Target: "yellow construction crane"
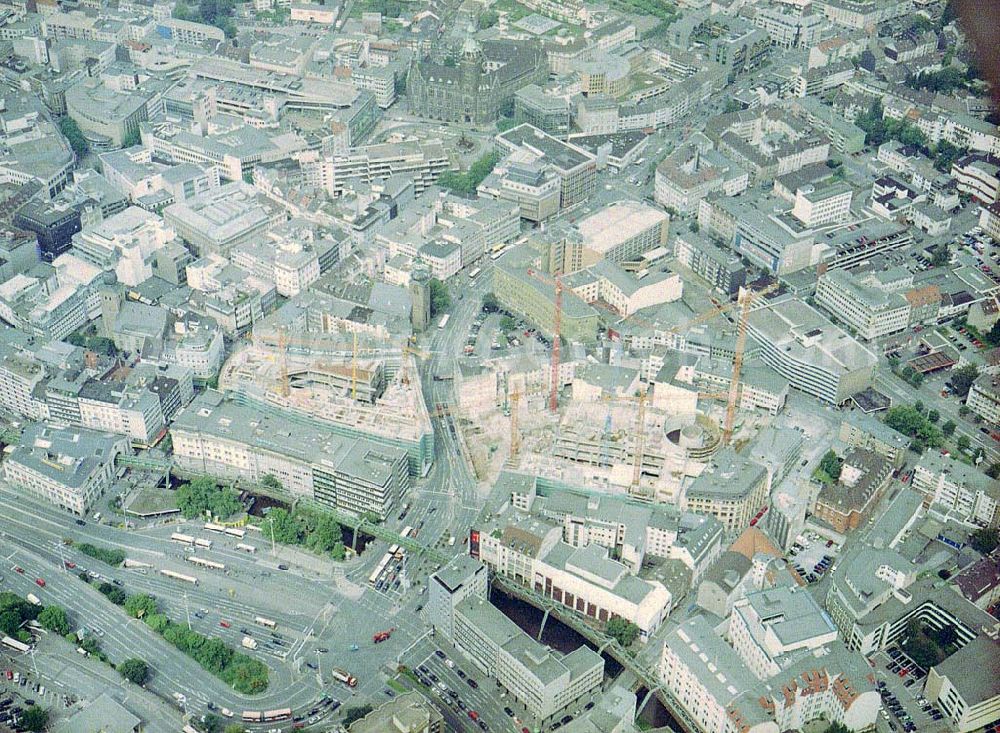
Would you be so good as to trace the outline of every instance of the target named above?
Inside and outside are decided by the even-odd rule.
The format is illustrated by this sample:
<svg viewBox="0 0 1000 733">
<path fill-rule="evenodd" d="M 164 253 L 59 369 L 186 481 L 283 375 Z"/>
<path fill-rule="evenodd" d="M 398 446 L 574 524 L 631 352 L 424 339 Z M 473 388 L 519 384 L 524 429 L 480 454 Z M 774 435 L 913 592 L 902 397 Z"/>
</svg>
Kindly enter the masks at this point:
<svg viewBox="0 0 1000 733">
<path fill-rule="evenodd" d="M 353 333 L 351 372 L 351 390 L 352 400 L 357 401 L 357 333 L 356 329 Z"/>
<path fill-rule="evenodd" d="M 509 395 L 510 423 L 510 458 L 516 457 L 519 451 L 521 439 L 518 420 L 519 405 L 521 393 L 517 389 Z"/>
<path fill-rule="evenodd" d="M 290 393 L 287 357 L 288 345 L 288 337 L 287 328 L 283 326 L 278 329 L 279 373 L 279 394 L 283 397 L 288 397 Z"/>
<path fill-rule="evenodd" d="M 637 425 L 635 438 L 634 459 L 634 466 L 632 480 L 630 487 L 630 494 L 635 496 L 641 493 L 640 488 L 640 482 L 644 457 L 645 423 L 645 406 L 648 393 L 644 390 L 639 393 L 637 398 L 638 404 Z"/>
<path fill-rule="evenodd" d="M 777 288 L 779 284 L 775 283 L 759 291 L 755 291 L 741 288 L 737 301 L 741 309 L 738 324 L 736 345 L 734 354 L 733 367 L 728 393 L 727 407 L 723 427 L 723 443 L 728 445 L 731 440 L 740 388 L 741 369 L 746 343 L 748 321 L 752 303 L 756 297 L 765 295 Z"/>
</svg>

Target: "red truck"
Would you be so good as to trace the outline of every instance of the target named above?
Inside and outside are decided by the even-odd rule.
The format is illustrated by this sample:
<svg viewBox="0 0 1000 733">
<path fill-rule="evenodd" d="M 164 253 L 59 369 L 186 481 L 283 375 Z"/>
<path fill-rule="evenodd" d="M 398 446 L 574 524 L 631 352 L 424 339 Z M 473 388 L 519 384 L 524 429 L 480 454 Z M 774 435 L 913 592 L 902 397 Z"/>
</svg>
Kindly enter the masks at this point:
<svg viewBox="0 0 1000 733">
<path fill-rule="evenodd" d="M 392 633 L 395 631 L 395 627 L 375 633 L 372 638 L 373 643 L 377 644 L 387 640 L 391 638 Z"/>
</svg>

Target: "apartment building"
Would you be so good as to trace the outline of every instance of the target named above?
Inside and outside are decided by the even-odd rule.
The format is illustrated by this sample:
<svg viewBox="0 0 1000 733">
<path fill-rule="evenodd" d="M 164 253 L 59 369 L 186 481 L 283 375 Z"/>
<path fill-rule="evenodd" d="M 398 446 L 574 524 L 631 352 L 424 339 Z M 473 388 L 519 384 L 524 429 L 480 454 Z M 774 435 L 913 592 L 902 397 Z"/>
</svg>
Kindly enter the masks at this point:
<svg viewBox="0 0 1000 733">
<path fill-rule="evenodd" d="M 597 189 L 597 168 L 596 157 L 589 152 L 569 142 L 562 141 L 527 123 L 523 123 L 498 135 L 496 139 L 496 150 L 504 157 L 519 150 L 532 159 L 544 165 L 560 178 L 560 206 L 564 208 L 588 199 Z"/>
<path fill-rule="evenodd" d="M 814 515 L 828 524 L 836 531 L 843 534 L 858 528 L 871 516 L 891 478 L 893 465 L 882 456 L 863 448 L 851 448 L 843 456 L 841 473 L 838 479 L 822 488 L 815 504 Z"/>
<path fill-rule="evenodd" d="M 354 148 L 348 153 L 322 158 L 313 163 L 303 165 L 304 171 L 308 166 L 316 169 L 314 174 L 320 186 L 324 188 L 330 196 L 338 197 L 355 182 L 370 184 L 402 173 L 413 178 L 415 193 L 419 195 L 434 183 L 442 172 L 448 169 L 450 164 L 446 152 L 440 143 L 401 142 L 372 145 Z"/>
<path fill-rule="evenodd" d="M 740 258 L 731 252 L 718 246 L 703 234 L 684 231 L 680 231 L 675 234 L 673 241 L 673 253 L 678 260 L 708 282 L 716 290 L 727 296 L 735 295 L 746 282 L 746 270 Z"/>
<path fill-rule="evenodd" d="M 1000 522 L 1000 485 L 976 468 L 931 451 L 924 454 L 913 468 L 912 488 L 922 497 L 924 506 L 937 513 L 967 524 L 991 527 Z"/>
<path fill-rule="evenodd" d="M 874 728 L 881 705 L 878 693 L 868 678 L 868 668 L 853 655 L 847 654 L 840 645 L 830 645 L 818 656 L 806 653 L 784 665 L 773 675 L 762 680 L 753 673 L 745 660 L 717 632 L 703 616 L 699 615 L 684 622 L 668 635 L 660 661 L 660 676 L 666 688 L 702 730 L 724 733 L 764 733 L 801 728 L 808 721 L 819 719 L 841 723 L 850 731 L 864 731 Z M 787 623 L 769 616 L 759 626 L 766 641 L 781 645 L 779 634 L 798 638 L 811 625 L 807 617 L 797 630 L 793 620 Z M 751 607 L 744 605 L 746 615 L 756 621 Z M 790 602 L 784 605 L 790 610 L 796 605 Z"/>
<path fill-rule="evenodd" d="M 859 412 L 842 421 L 838 436 L 839 440 L 849 446 L 867 449 L 886 458 L 897 468 L 901 466 L 911 439 L 887 425 L 873 415 Z"/>
<path fill-rule="evenodd" d="M 768 476 L 765 467 L 738 454 L 730 448 L 725 448 L 713 456 L 703 472 L 686 488 L 683 508 L 689 511 L 714 516 L 723 526 L 729 536 L 735 536 L 746 528 L 756 513 L 767 505 Z"/>
<path fill-rule="evenodd" d="M 995 425 L 1000 424 L 1000 375 L 984 373 L 977 377 L 969 392 L 966 403 L 970 410 L 988 422 Z"/>
<path fill-rule="evenodd" d="M 832 223 L 844 223 L 849 216 L 853 194 L 853 189 L 845 183 L 837 183 L 829 186 L 822 186 L 808 185 L 796 191 L 793 208 L 790 213 L 807 227 L 813 228 Z"/>
<path fill-rule="evenodd" d="M 566 655 L 560 655 L 528 636 L 500 611 L 489 603 L 486 567 L 475 559 L 459 555 L 428 579 L 428 605 L 430 621 L 480 669 L 493 678 L 541 724 L 557 719 L 569 708 L 598 688 L 603 678 L 603 659 L 585 645 Z"/>
<path fill-rule="evenodd" d="M 838 635 L 836 628 L 825 612 L 813 598 L 806 588 L 797 586 L 778 586 L 749 593 L 734 604 L 728 634 L 734 650 L 757 680 L 767 680 L 780 673 L 793 657 L 819 650 L 835 642 Z"/>
<path fill-rule="evenodd" d="M 747 172 L 717 151 L 690 144 L 679 148 L 664 159 L 655 169 L 654 198 L 658 203 L 684 214 L 696 211 L 700 201 L 714 191 L 720 191 L 727 196 L 735 196 L 747 189 L 749 178 Z"/>
<path fill-rule="evenodd" d="M 44 366 L 35 359 L 9 350 L 0 357 L 0 405 L 6 410 L 31 420 L 44 420 L 49 416 L 44 398 L 40 399 L 34 391 L 45 382 L 46 374 Z"/>
<path fill-rule="evenodd" d="M 932 703 L 938 705 L 947 716 L 953 730 L 957 733 L 969 733 L 994 723 L 1000 718 L 1000 693 L 993 670 L 1000 653 L 1000 644 L 996 639 L 985 635 L 981 635 L 961 649 L 930 669 L 924 689 L 927 699 Z"/>
<path fill-rule="evenodd" d="M 73 237 L 72 254 L 105 270 L 114 270 L 119 283 L 134 287 L 152 276 L 154 255 L 162 247 L 174 239 L 174 232 L 156 215 L 136 207 L 131 207 L 103 221 L 95 227 L 88 227 Z"/>
<path fill-rule="evenodd" d="M 118 479 L 117 456 L 131 454 L 128 438 L 122 436 L 78 428 L 51 426 L 41 423 L 34 423 L 25 427 L 20 443 L 4 459 L 4 476 L 13 486 L 79 516 L 86 516 L 92 506 Z"/>
<path fill-rule="evenodd" d="M 860 283 L 855 276 L 846 270 L 834 269 L 826 272 L 817 279 L 816 301 L 843 323 L 854 329 L 860 338 L 869 341 L 906 330 L 910 320 L 910 303 L 903 295 L 889 292 Z"/>
<path fill-rule="evenodd" d="M 296 420 L 277 408 L 259 409 L 225 399 L 218 392 L 208 391 L 199 396 L 171 425 L 175 459 L 181 468 L 222 478 L 239 478 L 257 483 L 266 475 L 273 475 L 292 494 L 308 497 L 337 509 L 357 514 L 371 512 L 384 520 L 409 484 L 407 454 L 404 450 L 379 444 L 363 438 L 352 438 Z"/>
<path fill-rule="evenodd" d="M 997 201 L 1000 196 L 1000 158 L 990 154 L 974 153 L 957 160 L 952 164 L 951 175 L 955 179 L 959 192 L 966 194 L 982 205 L 987 206 Z"/>
</svg>

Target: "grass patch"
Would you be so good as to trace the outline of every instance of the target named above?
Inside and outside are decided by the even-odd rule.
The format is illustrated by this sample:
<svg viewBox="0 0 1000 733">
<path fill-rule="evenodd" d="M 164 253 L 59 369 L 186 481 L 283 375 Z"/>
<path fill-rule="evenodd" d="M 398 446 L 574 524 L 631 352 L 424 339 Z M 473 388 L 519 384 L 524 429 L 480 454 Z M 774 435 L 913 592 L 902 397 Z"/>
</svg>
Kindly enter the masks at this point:
<svg viewBox="0 0 1000 733">
<path fill-rule="evenodd" d="M 828 475 L 822 468 L 817 467 L 812 474 L 812 479 L 826 486 L 832 485 L 835 482 L 833 478 Z"/>
<path fill-rule="evenodd" d="M 387 685 L 396 692 L 401 694 L 407 692 L 407 688 L 395 678 L 391 678 L 387 681 Z"/>
<path fill-rule="evenodd" d="M 175 492 L 164 488 L 148 487 L 143 487 L 130 495 L 131 496 L 123 510 L 128 514 L 139 516 L 147 516 L 169 512 L 180 511 Z"/>
</svg>

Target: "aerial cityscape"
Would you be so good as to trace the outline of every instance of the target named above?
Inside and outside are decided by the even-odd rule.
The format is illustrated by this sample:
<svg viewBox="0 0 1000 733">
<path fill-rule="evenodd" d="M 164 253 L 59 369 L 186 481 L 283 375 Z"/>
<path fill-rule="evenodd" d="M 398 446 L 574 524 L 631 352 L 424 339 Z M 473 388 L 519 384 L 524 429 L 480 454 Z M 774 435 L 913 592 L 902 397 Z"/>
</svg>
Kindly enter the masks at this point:
<svg viewBox="0 0 1000 733">
<path fill-rule="evenodd" d="M 0 733 L 477 733 L 1000 733 L 1000 71 L 1000 11 L 949 0 L 0 0 Z"/>
</svg>

